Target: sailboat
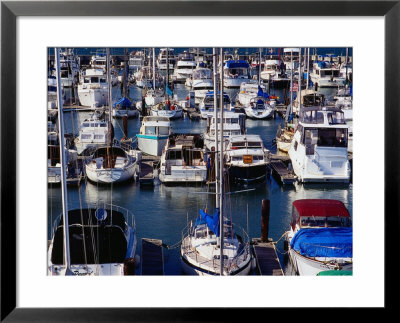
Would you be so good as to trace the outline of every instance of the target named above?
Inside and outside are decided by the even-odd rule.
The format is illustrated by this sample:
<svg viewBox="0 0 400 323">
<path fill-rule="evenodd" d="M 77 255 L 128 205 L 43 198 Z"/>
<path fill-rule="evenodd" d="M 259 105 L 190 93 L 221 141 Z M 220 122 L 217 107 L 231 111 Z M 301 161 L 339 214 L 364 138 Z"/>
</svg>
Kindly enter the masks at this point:
<svg viewBox="0 0 400 323">
<path fill-rule="evenodd" d="M 74 275 L 78 276 L 115 275 L 131 274 L 134 272 L 135 256 L 137 241 L 134 216 L 127 210 L 112 204 L 98 203 L 91 205 L 82 205 L 78 208 L 68 209 L 68 200 L 66 184 L 65 154 L 60 152 L 61 166 L 62 200 L 62 212 L 53 224 L 52 236 L 48 251 L 48 275 Z M 61 143 L 64 136 L 64 127 L 60 91 L 61 85 L 59 67 L 59 49 L 55 48 L 58 74 L 57 80 L 58 84 L 59 134 Z"/>
<path fill-rule="evenodd" d="M 128 117 L 138 117 L 139 113 L 136 107 L 128 98 L 129 94 L 129 89 L 127 86 L 128 71 L 127 56 L 127 49 L 125 49 L 124 62 L 123 74 L 122 79 L 122 97 L 113 104 L 113 108 L 112 113 L 113 117 L 121 118 L 125 116 Z"/>
<path fill-rule="evenodd" d="M 107 145 L 97 147 L 92 156 L 87 161 L 85 168 L 88 179 L 94 182 L 99 183 L 106 184 L 123 182 L 133 178 L 136 168 L 137 160 L 136 156 L 131 155 L 121 147 L 118 141 L 114 144 L 111 122 L 111 106 L 112 102 L 111 87 L 109 85 L 109 131 L 107 135 Z M 107 67 L 107 71 L 108 79 L 110 76 L 110 71 Z"/>
<path fill-rule="evenodd" d="M 209 214 L 207 208 L 203 210 L 201 209 L 194 223 L 192 222 L 184 229 L 180 253 L 181 257 L 182 267 L 185 273 L 191 275 L 246 275 L 250 272 L 251 266 L 251 256 L 249 240 L 247 234 L 243 229 L 240 232 L 235 230 L 233 224 L 228 218 L 224 216 L 224 189 L 223 148 L 223 123 L 221 123 L 221 141 L 215 135 L 215 147 L 220 147 L 220 151 L 215 159 L 216 195 L 216 205 L 213 215 Z M 219 116 L 222 120 L 224 114 L 222 107 L 219 114 L 217 112 L 217 97 L 215 94 L 214 101 L 215 120 Z M 216 63 L 215 50 L 214 50 L 214 67 Z M 221 88 L 221 100 L 223 100 L 223 92 Z M 216 93 L 216 86 L 214 81 L 214 93 Z M 222 79 L 221 83 L 223 87 Z"/>
</svg>

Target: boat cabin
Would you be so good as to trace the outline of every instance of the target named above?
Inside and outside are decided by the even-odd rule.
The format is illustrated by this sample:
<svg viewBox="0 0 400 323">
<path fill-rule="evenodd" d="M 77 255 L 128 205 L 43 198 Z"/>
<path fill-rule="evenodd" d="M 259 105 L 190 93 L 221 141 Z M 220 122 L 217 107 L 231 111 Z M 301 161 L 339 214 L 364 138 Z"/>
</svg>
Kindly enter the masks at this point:
<svg viewBox="0 0 400 323">
<path fill-rule="evenodd" d="M 225 77 L 230 78 L 250 78 L 249 73 L 249 64 L 247 61 L 241 60 L 229 60 L 225 62 L 224 71 L 224 73 Z"/>
<path fill-rule="evenodd" d="M 168 136 L 170 133 L 170 122 L 168 118 L 166 117 L 150 116 L 148 116 L 143 118 L 142 125 L 140 129 L 140 134 L 145 135 L 164 136 Z"/>
<path fill-rule="evenodd" d="M 170 136 L 166 147 L 165 158 L 167 169 L 169 165 L 170 166 L 188 166 L 205 165 L 204 158 L 204 141 L 199 134 L 193 135 L 175 134 Z"/>
<path fill-rule="evenodd" d="M 321 78 L 336 78 L 340 77 L 340 69 L 336 68 L 335 69 L 332 65 L 327 62 L 316 62 L 318 63 L 314 63 L 313 70 L 314 68 L 314 73 Z"/>
<path fill-rule="evenodd" d="M 309 107 L 302 110 L 297 130 L 301 133 L 300 142 L 306 146 L 306 154 L 310 155 L 314 154 L 314 148 L 317 144 L 318 147 L 342 147 L 346 148 L 348 145 L 348 127 L 346 124 L 343 111 L 337 108 L 331 107 L 327 108 Z M 297 143 L 295 142 L 295 147 Z"/>
<path fill-rule="evenodd" d="M 293 202 L 292 207 L 292 214 L 291 227 L 294 232 L 300 229 L 305 228 L 332 227 L 351 227 L 351 218 L 349 213 L 345 206 L 341 201 L 329 199 L 301 199 Z"/>
</svg>

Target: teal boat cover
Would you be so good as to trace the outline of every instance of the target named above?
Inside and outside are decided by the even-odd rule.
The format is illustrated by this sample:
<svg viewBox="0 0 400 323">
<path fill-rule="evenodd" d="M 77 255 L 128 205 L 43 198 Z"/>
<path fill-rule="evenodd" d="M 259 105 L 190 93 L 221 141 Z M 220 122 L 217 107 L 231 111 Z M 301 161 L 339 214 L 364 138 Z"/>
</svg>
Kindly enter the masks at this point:
<svg viewBox="0 0 400 323">
<path fill-rule="evenodd" d="M 293 237 L 290 244 L 291 248 L 298 252 L 305 257 L 320 257 L 343 258 L 347 257 L 352 258 L 352 227 L 336 227 L 334 228 L 310 228 L 300 229 Z"/>
</svg>

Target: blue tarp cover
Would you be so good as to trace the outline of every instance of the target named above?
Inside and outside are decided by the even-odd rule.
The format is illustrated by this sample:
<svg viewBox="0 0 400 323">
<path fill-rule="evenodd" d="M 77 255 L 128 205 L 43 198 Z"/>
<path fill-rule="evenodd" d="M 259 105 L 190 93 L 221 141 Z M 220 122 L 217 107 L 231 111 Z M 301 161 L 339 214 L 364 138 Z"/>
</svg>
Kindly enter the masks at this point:
<svg viewBox="0 0 400 323">
<path fill-rule="evenodd" d="M 291 248 L 295 250 L 304 256 L 309 257 L 352 257 L 352 227 L 339 227 L 337 228 L 310 228 L 300 229 L 294 236 L 291 241 Z"/>
<path fill-rule="evenodd" d="M 248 68 L 249 66 L 248 62 L 247 62 L 243 60 L 230 60 L 226 62 L 226 67 L 229 68 Z"/>
<path fill-rule="evenodd" d="M 131 105 L 132 104 L 130 100 L 124 97 L 125 98 L 122 98 L 113 104 L 113 108 L 117 108 L 115 107 L 119 104 L 122 108 L 130 107 Z"/>
<path fill-rule="evenodd" d="M 200 224 L 204 224 L 206 223 L 210 230 L 211 230 L 215 233 L 218 238 L 219 236 L 219 209 L 215 209 L 214 215 L 210 215 L 205 212 L 205 211 L 200 209 L 200 216 L 196 219 L 195 224 L 195 226 Z"/>
<path fill-rule="evenodd" d="M 268 93 L 264 93 L 261 87 L 259 85 L 258 87 L 258 91 L 257 96 L 262 97 L 264 97 L 268 99 L 269 97 Z"/>
</svg>

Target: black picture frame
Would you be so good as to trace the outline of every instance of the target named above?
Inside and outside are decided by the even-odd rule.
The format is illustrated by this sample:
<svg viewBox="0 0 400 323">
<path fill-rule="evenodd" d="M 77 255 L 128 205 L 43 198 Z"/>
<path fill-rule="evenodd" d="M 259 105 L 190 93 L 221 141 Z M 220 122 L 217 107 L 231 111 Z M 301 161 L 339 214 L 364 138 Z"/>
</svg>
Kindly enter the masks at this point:
<svg viewBox="0 0 400 323">
<path fill-rule="evenodd" d="M 100 322 L 155 321 L 202 321 L 200 314 L 205 309 L 167 308 L 94 308 L 56 308 L 16 308 L 16 267 L 16 193 L 17 189 L 16 176 L 16 128 L 16 53 L 16 20 L 18 16 L 202 16 L 385 16 L 385 130 L 384 177 L 385 197 L 385 309 L 390 309 L 395 305 L 390 296 L 397 285 L 398 275 L 395 264 L 389 265 L 393 254 L 388 250 L 393 250 L 390 241 L 395 237 L 399 237 L 399 130 L 400 56 L 400 1 L 274 1 L 263 0 L 259 1 L 235 1 L 233 6 L 231 1 L 102 1 L 93 6 L 93 2 L 57 1 L 2 1 L 1 6 L 1 162 L 1 306 L 1 321 L 10 322 L 80 322 L 93 321 Z M 212 321 L 238 320 L 239 309 L 220 309 L 212 309 Z M 255 318 L 261 309 L 251 309 L 255 312 L 251 317 Z M 364 175 L 373 177 L 373 164 L 370 173 Z M 335 311 L 330 308 L 329 313 Z"/>
</svg>

